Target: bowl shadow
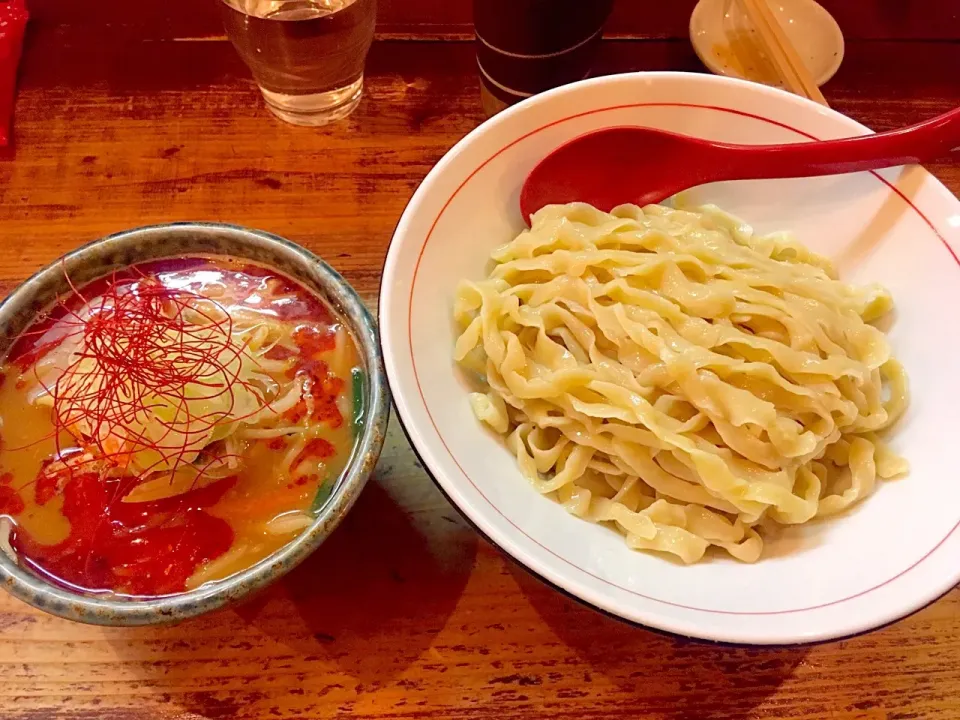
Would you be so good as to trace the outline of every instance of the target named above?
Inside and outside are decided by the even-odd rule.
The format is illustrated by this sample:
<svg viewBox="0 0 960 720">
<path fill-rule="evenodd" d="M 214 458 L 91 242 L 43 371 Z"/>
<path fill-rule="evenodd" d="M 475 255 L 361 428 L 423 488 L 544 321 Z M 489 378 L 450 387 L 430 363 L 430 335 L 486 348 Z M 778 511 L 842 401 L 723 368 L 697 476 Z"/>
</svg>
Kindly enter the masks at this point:
<svg viewBox="0 0 960 720">
<path fill-rule="evenodd" d="M 606 615 L 549 586 L 511 562 L 511 574 L 532 607 L 557 636 L 589 666 L 634 699 L 630 704 L 637 716 L 671 720 L 710 720 L 714 718 L 753 717 L 759 707 L 790 677 L 809 651 L 806 647 L 761 648 L 710 643 L 645 629 Z M 589 672 L 583 681 L 590 682 Z"/>
<path fill-rule="evenodd" d="M 238 605 L 174 625 L 140 629 L 107 629 L 106 638 L 121 660 L 152 693 L 150 701 L 179 714 L 211 720 L 262 717 L 278 706 L 304 713 L 326 713 L 339 698 L 384 686 L 401 674 L 429 648 L 454 611 L 472 571 L 478 542 L 474 533 L 460 523 L 446 522 L 429 507 L 444 500 L 429 482 L 412 482 L 412 473 L 423 473 L 412 466 L 395 470 L 396 452 L 385 451 L 379 467 L 349 514 L 318 550 L 281 580 Z"/>
<path fill-rule="evenodd" d="M 373 480 L 348 516 L 316 553 L 272 588 L 233 610 L 241 619 L 309 661 L 314 655 L 335 660 L 342 670 L 364 682 L 388 680 L 406 669 L 430 644 L 456 606 L 473 566 L 477 542 L 467 536 L 462 543 L 438 547 L 411 522 L 410 518 L 379 483 Z M 373 658 L 368 650 L 377 646 L 379 658 Z M 391 659 L 386 669 L 383 657 Z"/>
</svg>

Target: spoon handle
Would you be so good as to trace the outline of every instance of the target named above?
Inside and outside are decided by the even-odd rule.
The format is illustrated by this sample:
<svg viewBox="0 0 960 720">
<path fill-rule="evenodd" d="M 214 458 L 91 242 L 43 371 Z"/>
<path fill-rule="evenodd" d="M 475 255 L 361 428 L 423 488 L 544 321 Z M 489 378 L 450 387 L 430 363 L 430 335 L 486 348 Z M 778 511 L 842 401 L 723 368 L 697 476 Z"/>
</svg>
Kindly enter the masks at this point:
<svg viewBox="0 0 960 720">
<path fill-rule="evenodd" d="M 750 146 L 719 144 L 715 147 L 725 156 L 724 179 L 754 179 L 814 176 L 857 172 L 918 163 L 935 158 L 960 149 L 960 107 L 916 125 L 883 133 L 835 140 L 784 145 Z"/>
</svg>

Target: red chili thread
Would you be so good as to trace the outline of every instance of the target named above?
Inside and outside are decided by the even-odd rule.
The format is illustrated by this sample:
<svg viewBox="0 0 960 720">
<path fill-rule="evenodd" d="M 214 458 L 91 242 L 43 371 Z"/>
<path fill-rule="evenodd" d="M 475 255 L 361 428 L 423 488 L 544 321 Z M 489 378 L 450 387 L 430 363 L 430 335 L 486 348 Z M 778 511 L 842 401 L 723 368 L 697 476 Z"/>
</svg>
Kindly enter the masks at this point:
<svg viewBox="0 0 960 720">
<path fill-rule="evenodd" d="M 40 441 L 54 437 L 58 463 L 40 472 L 55 475 L 54 486 L 61 490 L 76 471 L 100 473 L 101 477 L 124 476 L 142 480 L 159 469 L 170 468 L 171 475 L 188 463 L 186 457 L 214 427 L 245 419 L 233 415 L 238 387 L 246 389 L 259 400 L 251 415 L 271 405 L 260 388 L 240 378 L 241 358 L 256 362 L 247 352 L 246 344 L 235 339 L 232 316 L 216 301 L 189 290 L 168 287 L 143 273 L 99 284 L 103 291 L 90 303 L 67 276 L 73 294 L 58 300 L 57 338 L 35 346 L 15 361 L 19 364 L 27 357 L 36 379 L 53 400 L 52 418 L 54 431 Z M 36 362 L 69 339 L 78 343 L 70 363 L 51 386 L 43 383 Z M 224 397 L 228 398 L 224 408 L 197 416 L 190 403 Z M 231 458 L 220 452 L 204 464 L 192 466 L 197 475 L 194 485 L 217 463 Z M 135 455 L 152 450 L 159 458 L 148 467 L 131 469 Z M 145 428 L 148 424 L 165 429 L 157 439 L 130 430 L 137 424 Z M 152 414 L 161 404 L 173 410 L 173 419 L 165 422 Z M 63 437 L 70 436 L 86 451 L 62 447 Z M 196 315 L 193 322 L 184 317 L 188 311 Z M 87 426 L 82 433 L 78 426 L 84 422 Z"/>
<path fill-rule="evenodd" d="M 24 369 L 32 365 L 35 378 L 52 398 L 56 460 L 42 468 L 34 489 L 36 502 L 42 506 L 78 478 L 99 477 L 108 509 L 132 487 L 160 467 L 177 469 L 188 462 L 185 456 L 200 449 L 202 455 L 191 463 L 197 475 L 194 484 L 216 463 L 229 457 L 213 448 L 198 448 L 199 442 L 217 425 L 245 419 L 232 416 L 239 386 L 259 399 L 253 414 L 270 405 L 262 390 L 240 379 L 241 360 L 255 361 L 234 337 L 232 317 L 215 300 L 188 290 L 169 287 L 133 268 L 134 273 L 98 286 L 92 303 L 67 278 L 74 295 L 58 301 L 56 321 L 50 314 L 41 319 L 43 326 L 23 333 L 39 341 L 14 361 Z M 70 339 L 76 345 L 68 366 L 49 388 L 41 380 L 36 362 Z M 321 399 L 317 420 L 328 414 L 339 389 L 323 363 L 312 358 L 300 370 L 331 397 Z M 319 355 L 336 343 L 333 334 L 301 331 L 295 340 L 301 358 Z M 195 415 L 191 403 L 227 396 L 225 407 L 204 415 Z M 16 492 L 9 486 L 0 508 L 14 514 L 23 511 Z M 135 456 L 148 449 L 160 457 L 151 467 L 130 469 Z M 313 442 L 298 456 L 299 462 L 309 455 L 325 456 L 334 449 L 327 443 Z M 148 423 L 166 429 L 159 439 L 131 432 L 133 426 L 147 427 Z M 153 412 L 160 405 L 173 410 L 173 420 L 160 421 Z M 60 441 L 69 434 L 82 448 L 63 448 Z M 168 548 L 175 554 L 187 537 L 186 532 Z M 92 572 L 93 553 L 86 556 L 84 574 Z M 56 326 L 57 337 L 43 342 L 44 333 Z M 99 528 L 105 516 L 93 521 Z M 184 315 L 189 312 L 195 316 L 189 322 Z"/>
</svg>

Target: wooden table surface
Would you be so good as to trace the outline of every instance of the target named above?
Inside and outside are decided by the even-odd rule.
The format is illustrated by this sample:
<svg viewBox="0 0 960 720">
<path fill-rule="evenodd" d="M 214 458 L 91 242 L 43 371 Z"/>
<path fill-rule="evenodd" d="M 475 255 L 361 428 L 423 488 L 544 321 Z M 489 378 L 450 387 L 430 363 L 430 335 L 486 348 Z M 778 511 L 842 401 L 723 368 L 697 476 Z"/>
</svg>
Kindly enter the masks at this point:
<svg viewBox="0 0 960 720">
<path fill-rule="evenodd" d="M 242 606 L 176 626 L 156 629 L 94 628 L 51 618 L 6 595 L 0 596 L 0 715 L 4 720 L 194 718 L 652 718 L 658 720 L 960 718 L 960 591 L 956 590 L 910 618 L 865 636 L 817 646 L 765 649 L 720 646 L 666 636 L 612 620 L 542 585 L 477 536 L 443 498 L 415 460 L 401 434 L 393 431 L 373 481 L 344 523 L 318 552 L 291 576 Z M 370 58 L 367 96 L 356 114 L 342 125 L 322 130 L 289 127 L 272 120 L 233 50 L 225 41 L 153 40 L 41 27 L 28 42 L 16 115 L 16 148 L 0 156 L 0 292 L 5 293 L 34 270 L 85 241 L 131 226 L 186 219 L 228 221 L 279 233 L 323 255 L 374 305 L 378 294 L 379 271 L 394 225 L 417 183 L 449 147 L 481 120 L 472 47 L 464 43 L 377 42 Z M 841 72 L 824 90 L 834 107 L 878 130 L 913 122 L 960 104 L 960 43 L 850 42 Z M 600 70 L 701 69 L 686 42 L 607 42 Z M 931 168 L 955 192 L 960 191 L 960 167 L 944 163 Z"/>
</svg>

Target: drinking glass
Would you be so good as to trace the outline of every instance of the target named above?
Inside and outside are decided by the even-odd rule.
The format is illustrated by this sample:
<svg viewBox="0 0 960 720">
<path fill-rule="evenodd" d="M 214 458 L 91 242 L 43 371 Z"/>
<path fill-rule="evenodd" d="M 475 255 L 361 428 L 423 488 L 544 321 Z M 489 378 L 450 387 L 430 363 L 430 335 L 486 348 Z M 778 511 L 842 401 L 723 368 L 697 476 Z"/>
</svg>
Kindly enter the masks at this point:
<svg viewBox="0 0 960 720">
<path fill-rule="evenodd" d="M 373 38 L 376 15 L 376 0 L 220 0 L 227 35 L 253 75 L 271 112 L 286 122 L 311 126 L 321 125 L 346 117 L 355 109 L 362 95 L 364 64 Z"/>
</svg>

